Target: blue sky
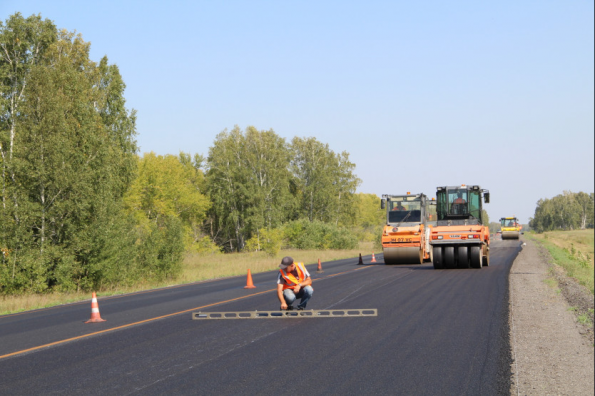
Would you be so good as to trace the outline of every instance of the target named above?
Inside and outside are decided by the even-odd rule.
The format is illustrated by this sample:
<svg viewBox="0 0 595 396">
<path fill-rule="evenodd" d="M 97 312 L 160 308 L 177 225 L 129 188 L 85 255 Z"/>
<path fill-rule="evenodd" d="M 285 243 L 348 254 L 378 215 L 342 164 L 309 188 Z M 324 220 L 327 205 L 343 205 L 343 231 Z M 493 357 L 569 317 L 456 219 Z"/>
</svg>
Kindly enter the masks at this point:
<svg viewBox="0 0 595 396">
<path fill-rule="evenodd" d="M 454 1 L 232 1 L 65 1 L 1 0 L 0 7 L 1 21 L 18 11 L 25 16 L 36 14 L 54 21 L 57 27 L 79 32 L 91 45 L 91 59 L 98 61 L 106 54 L 111 64 L 117 64 L 126 83 L 127 106 L 138 111 L 138 142 L 143 153 L 176 154 L 182 151 L 207 155 L 218 133 L 235 125 L 273 131 L 287 139 L 313 136 L 336 152 L 348 152 L 362 183 L 358 191 L 378 195 L 420 191 L 434 197 L 436 185 L 478 184 L 491 191 L 491 203 L 485 206 L 491 219 L 514 215 L 527 222 L 540 198 L 551 198 L 565 190 L 594 192 L 594 4 L 592 0 Z"/>
</svg>

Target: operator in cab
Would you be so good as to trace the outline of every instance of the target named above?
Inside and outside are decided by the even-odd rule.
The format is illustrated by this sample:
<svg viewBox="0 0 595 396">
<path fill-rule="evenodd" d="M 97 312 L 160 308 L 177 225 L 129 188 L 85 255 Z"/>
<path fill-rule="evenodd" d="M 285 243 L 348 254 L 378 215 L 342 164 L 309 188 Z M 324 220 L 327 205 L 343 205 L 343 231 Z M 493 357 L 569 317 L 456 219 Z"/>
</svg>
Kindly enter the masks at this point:
<svg viewBox="0 0 595 396">
<path fill-rule="evenodd" d="M 391 210 L 396 211 L 405 211 L 406 209 L 407 208 L 403 207 L 402 203 L 399 201 L 398 201 L 396 206 Z"/>
<path fill-rule="evenodd" d="M 457 197 L 454 201 L 453 203 L 458 204 L 463 204 L 467 202 L 465 201 L 467 200 L 463 199 L 463 195 L 461 191 L 458 191 L 457 193 Z"/>
</svg>

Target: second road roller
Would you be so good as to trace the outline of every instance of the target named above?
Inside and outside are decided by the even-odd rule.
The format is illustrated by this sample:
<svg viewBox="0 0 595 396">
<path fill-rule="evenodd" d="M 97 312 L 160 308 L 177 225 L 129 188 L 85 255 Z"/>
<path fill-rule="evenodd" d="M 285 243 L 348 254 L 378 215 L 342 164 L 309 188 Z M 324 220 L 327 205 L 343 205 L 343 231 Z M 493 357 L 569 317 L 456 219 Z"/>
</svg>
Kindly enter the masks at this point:
<svg viewBox="0 0 595 396">
<path fill-rule="evenodd" d="M 381 208 L 386 210 L 386 224 L 383 229 L 382 238 L 383 253 L 385 264 L 421 264 L 425 261 L 431 261 L 431 251 L 429 241 L 431 223 L 436 221 L 436 210 L 435 201 L 429 200 L 423 193 L 417 194 L 408 193 L 405 195 L 382 195 Z"/>
</svg>

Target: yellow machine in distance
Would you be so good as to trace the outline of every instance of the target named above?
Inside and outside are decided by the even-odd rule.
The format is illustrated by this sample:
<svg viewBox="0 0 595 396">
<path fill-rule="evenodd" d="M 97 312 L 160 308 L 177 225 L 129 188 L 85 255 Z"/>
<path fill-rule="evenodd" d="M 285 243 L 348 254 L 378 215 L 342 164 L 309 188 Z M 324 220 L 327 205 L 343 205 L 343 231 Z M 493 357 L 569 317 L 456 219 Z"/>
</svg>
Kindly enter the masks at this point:
<svg viewBox="0 0 595 396">
<path fill-rule="evenodd" d="M 517 217 L 504 217 L 500 219 L 502 239 L 519 239 L 522 227 L 519 223 Z"/>
</svg>

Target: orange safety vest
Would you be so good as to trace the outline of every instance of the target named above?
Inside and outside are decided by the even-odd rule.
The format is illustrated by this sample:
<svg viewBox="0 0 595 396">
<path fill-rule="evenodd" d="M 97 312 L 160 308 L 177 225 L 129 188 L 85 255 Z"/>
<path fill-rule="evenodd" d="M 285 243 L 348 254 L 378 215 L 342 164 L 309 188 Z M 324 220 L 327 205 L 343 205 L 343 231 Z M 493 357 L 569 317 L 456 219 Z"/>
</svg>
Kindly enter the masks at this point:
<svg viewBox="0 0 595 396">
<path fill-rule="evenodd" d="M 465 203 L 465 200 L 461 198 L 456 198 L 458 199 L 455 199 L 454 203 L 456 204 L 460 204 Z"/>
<path fill-rule="evenodd" d="M 296 263 L 296 269 L 298 273 L 298 279 L 291 273 L 289 273 L 282 269 L 280 269 L 281 275 L 285 281 L 283 286 L 283 290 L 290 288 L 293 289 L 300 283 L 306 279 L 305 270 L 302 266 L 303 263 Z"/>
</svg>

